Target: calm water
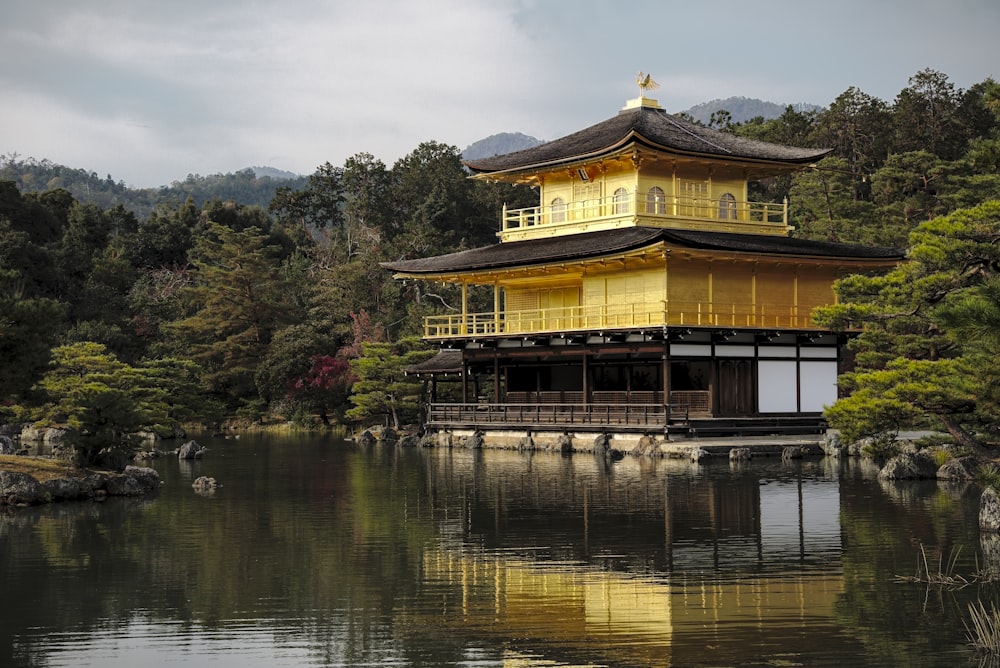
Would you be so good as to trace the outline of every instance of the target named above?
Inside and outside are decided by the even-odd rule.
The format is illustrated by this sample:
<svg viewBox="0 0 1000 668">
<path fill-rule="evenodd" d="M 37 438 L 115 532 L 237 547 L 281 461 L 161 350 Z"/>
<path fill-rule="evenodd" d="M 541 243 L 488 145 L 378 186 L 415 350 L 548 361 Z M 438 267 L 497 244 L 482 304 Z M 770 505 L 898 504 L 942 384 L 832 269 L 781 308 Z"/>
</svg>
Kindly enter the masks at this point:
<svg viewBox="0 0 1000 668">
<path fill-rule="evenodd" d="M 608 467 L 589 455 L 365 448 L 326 437 L 245 437 L 240 440 L 197 439 L 211 450 L 194 464 L 170 458 L 153 463 L 166 483 L 157 498 L 59 505 L 0 514 L 0 666 L 206 666 L 252 668 L 260 666 L 950 666 L 979 664 L 967 648 L 963 620 L 972 599 L 997 600 L 993 585 L 952 590 L 897 581 L 895 576 L 916 574 L 922 546 L 929 559 L 958 557 L 954 571 L 967 576 L 986 563 L 977 527 L 978 489 L 933 483 L 880 484 L 873 468 L 857 461 L 760 459 L 741 465 L 625 459 Z M 189 483 L 200 475 L 214 476 L 224 486 L 212 497 L 195 495 Z"/>
</svg>

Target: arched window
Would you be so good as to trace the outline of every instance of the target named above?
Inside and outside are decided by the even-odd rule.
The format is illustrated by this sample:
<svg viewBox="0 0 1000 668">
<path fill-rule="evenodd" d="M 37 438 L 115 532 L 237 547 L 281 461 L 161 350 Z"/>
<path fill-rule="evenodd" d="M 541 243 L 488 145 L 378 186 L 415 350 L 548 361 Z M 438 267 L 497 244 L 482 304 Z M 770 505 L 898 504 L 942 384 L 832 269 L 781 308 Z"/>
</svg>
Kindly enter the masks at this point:
<svg viewBox="0 0 1000 668">
<path fill-rule="evenodd" d="M 615 190 L 613 197 L 613 214 L 623 214 L 629 212 L 629 191 L 625 188 L 619 188 Z"/>
<path fill-rule="evenodd" d="M 736 220 L 737 215 L 736 198 L 730 193 L 724 193 L 719 200 L 719 208 L 718 217 L 719 219 Z"/>
<path fill-rule="evenodd" d="M 562 197 L 556 197 L 551 202 L 551 223 L 561 223 L 566 221 L 566 204 Z"/>
<path fill-rule="evenodd" d="M 662 215 L 666 213 L 665 196 L 663 189 L 658 186 L 653 186 L 647 191 L 646 213 Z"/>
</svg>

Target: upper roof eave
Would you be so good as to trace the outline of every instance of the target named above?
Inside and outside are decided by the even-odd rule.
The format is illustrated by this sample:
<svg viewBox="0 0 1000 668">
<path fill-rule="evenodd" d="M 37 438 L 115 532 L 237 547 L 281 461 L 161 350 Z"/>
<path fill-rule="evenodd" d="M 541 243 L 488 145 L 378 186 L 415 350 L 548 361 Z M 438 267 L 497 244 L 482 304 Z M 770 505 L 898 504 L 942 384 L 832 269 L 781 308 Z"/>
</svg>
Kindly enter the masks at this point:
<svg viewBox="0 0 1000 668">
<path fill-rule="evenodd" d="M 515 177 L 521 175 L 533 175 L 546 170 L 566 168 L 604 158 L 613 158 L 631 152 L 636 144 L 670 154 L 692 159 L 710 159 L 717 162 L 732 162 L 744 165 L 757 165 L 768 168 L 772 171 L 781 171 L 783 167 L 789 170 L 796 170 L 809 165 L 829 155 L 834 149 L 824 149 L 822 153 L 795 161 L 784 161 L 780 163 L 773 161 L 742 157 L 726 157 L 704 153 L 682 151 L 659 145 L 637 133 L 633 132 L 621 142 L 603 149 L 558 160 L 525 165 L 510 169 L 491 171 L 477 171 L 467 163 L 463 163 L 474 172 L 470 178 L 485 180 L 501 180 L 505 177 Z"/>
<path fill-rule="evenodd" d="M 786 146 L 741 137 L 688 122 L 659 109 L 641 108 L 622 111 L 616 116 L 564 137 L 529 148 L 497 156 L 464 161 L 465 165 L 480 178 L 507 176 L 561 166 L 613 154 L 637 142 L 654 149 L 678 155 L 754 163 L 774 167 L 803 165 L 820 159 L 830 153 L 831 149 L 813 149 Z"/>
</svg>

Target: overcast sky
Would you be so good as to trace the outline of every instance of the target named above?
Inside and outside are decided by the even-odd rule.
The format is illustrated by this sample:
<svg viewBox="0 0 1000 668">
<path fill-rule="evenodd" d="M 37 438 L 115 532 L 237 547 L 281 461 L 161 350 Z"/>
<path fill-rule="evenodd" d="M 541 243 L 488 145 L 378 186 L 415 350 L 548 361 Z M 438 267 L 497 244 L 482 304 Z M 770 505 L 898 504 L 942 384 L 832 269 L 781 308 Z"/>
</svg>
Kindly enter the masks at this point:
<svg viewBox="0 0 1000 668">
<path fill-rule="evenodd" d="M 550 140 L 613 116 L 638 90 L 634 82 L 638 70 L 651 73 L 662 87 L 651 94 L 671 113 L 714 99 L 740 95 L 784 104 L 802 102 L 826 105 L 851 86 L 890 103 L 913 75 L 927 67 L 942 72 L 962 90 L 989 77 L 1000 79 L 1000 3 L 996 0 L 679 1 L 487 0 L 0 0 L 0 154 L 47 159 L 141 187 L 164 185 L 193 173 L 207 175 L 263 164 L 307 175 L 326 160 L 338 166 L 357 152 L 369 152 L 389 166 L 427 140 L 463 147 L 498 132 L 519 132 Z"/>
</svg>

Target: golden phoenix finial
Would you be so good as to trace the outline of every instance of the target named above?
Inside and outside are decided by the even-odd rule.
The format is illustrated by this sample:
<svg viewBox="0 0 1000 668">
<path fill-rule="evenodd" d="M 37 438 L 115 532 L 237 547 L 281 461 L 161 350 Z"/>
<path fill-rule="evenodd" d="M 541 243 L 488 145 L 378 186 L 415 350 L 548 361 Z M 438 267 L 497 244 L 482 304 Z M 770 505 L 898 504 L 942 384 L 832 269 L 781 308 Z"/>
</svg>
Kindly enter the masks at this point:
<svg viewBox="0 0 1000 668">
<path fill-rule="evenodd" d="M 660 85 L 654 80 L 652 79 L 650 74 L 639 71 L 639 72 L 636 78 L 636 82 L 640 89 L 640 93 L 641 97 L 645 97 L 647 91 L 658 89 Z"/>
</svg>

